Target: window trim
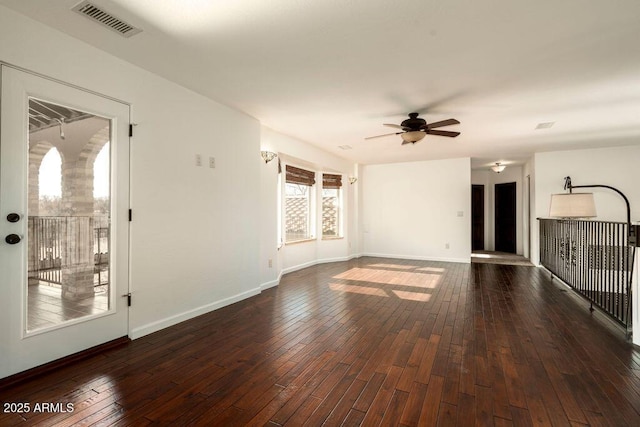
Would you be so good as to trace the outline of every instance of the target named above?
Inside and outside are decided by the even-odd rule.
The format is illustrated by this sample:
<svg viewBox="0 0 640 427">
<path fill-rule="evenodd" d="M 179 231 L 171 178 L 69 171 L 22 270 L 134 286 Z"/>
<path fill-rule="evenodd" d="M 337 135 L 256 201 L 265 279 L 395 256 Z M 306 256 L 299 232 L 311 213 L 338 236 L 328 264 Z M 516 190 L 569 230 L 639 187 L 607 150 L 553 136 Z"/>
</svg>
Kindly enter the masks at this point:
<svg viewBox="0 0 640 427">
<path fill-rule="evenodd" d="M 343 214 L 344 210 L 344 192 L 342 182 L 343 174 L 329 173 L 321 172 L 322 186 L 319 191 L 320 205 L 320 222 L 321 236 L 322 240 L 334 240 L 344 238 L 344 230 L 343 226 L 344 222 L 344 218 Z M 330 189 L 338 189 L 337 202 L 337 235 L 334 236 L 324 235 L 324 215 L 322 209 L 323 195 L 323 191 L 325 188 Z M 328 179 L 324 179 L 326 175 Z M 325 187 L 325 183 L 329 185 Z"/>
<path fill-rule="evenodd" d="M 283 245 L 288 245 L 294 243 L 301 243 L 309 241 L 317 240 L 317 228 L 316 224 L 317 220 L 316 209 L 317 204 L 316 197 L 317 193 L 316 178 L 317 172 L 287 163 L 284 163 L 284 167 L 285 179 L 282 179 L 282 184 L 281 188 L 282 194 L 281 208 L 282 212 L 282 234 L 280 237 Z M 303 185 L 309 187 L 308 198 L 309 203 L 308 216 L 308 237 L 292 240 L 287 240 L 287 231 L 286 222 L 287 212 L 286 203 L 287 199 L 286 184 L 294 184 Z M 289 171 L 293 172 L 289 176 Z"/>
<path fill-rule="evenodd" d="M 344 183 L 345 173 L 327 172 L 307 166 L 300 167 L 294 162 L 290 163 L 283 159 L 279 158 L 278 203 L 278 222 L 279 226 L 278 235 L 278 248 L 289 245 L 317 241 L 345 240 L 345 211 L 346 189 Z M 301 239 L 287 240 L 287 226 L 286 187 L 287 183 L 291 183 L 309 186 L 309 236 Z M 323 235 L 323 212 L 322 205 L 324 188 L 338 188 L 338 200 L 337 225 L 338 235 Z M 288 176 L 293 179 L 287 180 L 287 170 L 297 172 Z M 334 183 L 334 186 L 324 187 L 325 183 Z M 325 180 L 325 175 L 334 179 Z"/>
</svg>

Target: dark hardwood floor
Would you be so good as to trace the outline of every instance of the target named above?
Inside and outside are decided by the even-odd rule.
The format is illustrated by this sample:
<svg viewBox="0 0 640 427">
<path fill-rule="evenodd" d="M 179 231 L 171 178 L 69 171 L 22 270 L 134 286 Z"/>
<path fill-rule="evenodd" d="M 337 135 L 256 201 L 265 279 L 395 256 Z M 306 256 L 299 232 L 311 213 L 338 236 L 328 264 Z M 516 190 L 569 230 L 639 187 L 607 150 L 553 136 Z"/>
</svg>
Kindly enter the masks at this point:
<svg viewBox="0 0 640 427">
<path fill-rule="evenodd" d="M 54 403 L 73 404 L 73 412 L 51 413 L 0 414 L 0 425 L 200 425 L 204 426 L 263 425 L 319 426 L 392 425 L 414 426 L 451 425 L 523 426 L 640 425 L 640 351 L 625 341 L 623 331 L 599 313 L 590 313 L 587 304 L 535 267 L 482 264 L 462 264 L 368 258 L 353 261 L 319 265 L 286 275 L 279 286 L 249 299 L 164 330 L 38 378 L 0 391 L 0 402 Z"/>
</svg>

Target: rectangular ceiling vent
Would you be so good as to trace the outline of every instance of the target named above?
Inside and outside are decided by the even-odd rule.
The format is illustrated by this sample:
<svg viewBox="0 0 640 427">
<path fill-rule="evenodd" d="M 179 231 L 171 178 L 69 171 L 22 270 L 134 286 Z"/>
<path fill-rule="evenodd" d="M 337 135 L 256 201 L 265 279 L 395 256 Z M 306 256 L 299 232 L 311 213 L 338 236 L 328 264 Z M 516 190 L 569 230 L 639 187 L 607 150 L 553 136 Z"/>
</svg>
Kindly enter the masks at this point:
<svg viewBox="0 0 640 427">
<path fill-rule="evenodd" d="M 72 10 L 83 15 L 100 24 L 128 38 L 141 32 L 142 30 L 131 25 L 103 10 L 87 1 L 83 1 L 72 8 Z"/>
</svg>

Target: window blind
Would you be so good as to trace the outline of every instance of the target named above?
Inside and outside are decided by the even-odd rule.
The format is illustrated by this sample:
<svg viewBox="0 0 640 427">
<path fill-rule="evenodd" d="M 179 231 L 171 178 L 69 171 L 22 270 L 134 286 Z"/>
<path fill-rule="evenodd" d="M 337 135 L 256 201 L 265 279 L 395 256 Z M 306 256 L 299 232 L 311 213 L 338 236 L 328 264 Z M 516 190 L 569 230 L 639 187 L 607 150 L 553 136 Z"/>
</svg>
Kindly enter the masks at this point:
<svg viewBox="0 0 640 427">
<path fill-rule="evenodd" d="M 328 174 L 323 174 L 323 188 L 332 189 L 337 189 L 341 188 L 342 184 L 342 175 Z"/>
<path fill-rule="evenodd" d="M 286 182 L 289 183 L 311 186 L 315 184 L 315 172 L 306 170 L 288 165 L 286 165 Z"/>
</svg>

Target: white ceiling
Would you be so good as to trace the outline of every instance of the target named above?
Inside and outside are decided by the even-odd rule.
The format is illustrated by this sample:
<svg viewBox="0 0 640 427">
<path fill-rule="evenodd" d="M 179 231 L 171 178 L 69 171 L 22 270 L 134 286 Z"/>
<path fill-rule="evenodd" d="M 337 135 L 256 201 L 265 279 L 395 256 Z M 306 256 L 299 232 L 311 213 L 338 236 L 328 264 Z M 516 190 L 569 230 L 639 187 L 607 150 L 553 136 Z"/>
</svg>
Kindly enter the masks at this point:
<svg viewBox="0 0 640 427">
<path fill-rule="evenodd" d="M 265 126 L 316 145 L 353 161 L 367 164 L 470 156 L 476 168 L 498 161 L 520 163 L 534 152 L 591 147 L 640 144 L 640 1 L 636 0 L 292 0 L 96 0 L 91 2 L 144 31 L 127 39 L 69 10 L 80 0 L 0 0 L 4 5 L 260 120 Z M 364 137 L 393 132 L 382 123 L 399 123 L 413 110 L 430 122 L 454 117 L 462 124 L 441 129 L 461 131 L 457 139 L 430 135 L 417 144 L 401 146 L 399 135 L 365 141 Z M 555 122 L 552 128 L 536 130 L 538 123 Z M 348 144 L 350 151 L 337 148 Z"/>
</svg>

